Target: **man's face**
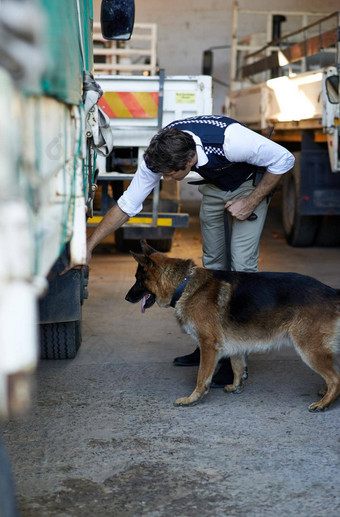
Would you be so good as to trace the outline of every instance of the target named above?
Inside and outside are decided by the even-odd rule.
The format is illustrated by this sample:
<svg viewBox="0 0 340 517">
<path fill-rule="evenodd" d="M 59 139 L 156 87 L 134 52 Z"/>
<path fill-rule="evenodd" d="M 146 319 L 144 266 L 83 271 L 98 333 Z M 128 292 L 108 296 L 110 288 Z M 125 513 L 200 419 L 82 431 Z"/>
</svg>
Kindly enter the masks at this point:
<svg viewBox="0 0 340 517">
<path fill-rule="evenodd" d="M 195 157 L 187 163 L 185 169 L 174 171 L 172 171 L 163 175 L 163 179 L 164 181 L 168 181 L 173 180 L 180 181 L 186 177 L 189 173 L 191 169 L 195 164 L 197 161 L 197 155 L 195 155 Z"/>
</svg>

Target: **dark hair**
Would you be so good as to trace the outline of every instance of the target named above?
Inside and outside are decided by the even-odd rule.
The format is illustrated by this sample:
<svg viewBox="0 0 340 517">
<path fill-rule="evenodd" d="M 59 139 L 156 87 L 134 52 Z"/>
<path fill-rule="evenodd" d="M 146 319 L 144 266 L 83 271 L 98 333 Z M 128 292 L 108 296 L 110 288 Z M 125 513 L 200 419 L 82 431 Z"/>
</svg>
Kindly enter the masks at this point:
<svg viewBox="0 0 340 517">
<path fill-rule="evenodd" d="M 166 174 L 172 171 L 184 170 L 188 162 L 194 158 L 196 151 L 196 146 L 192 136 L 187 133 L 183 132 L 176 128 L 166 128 L 159 131 L 151 140 L 149 145 L 144 154 L 144 159 L 148 168 L 155 173 Z"/>
</svg>

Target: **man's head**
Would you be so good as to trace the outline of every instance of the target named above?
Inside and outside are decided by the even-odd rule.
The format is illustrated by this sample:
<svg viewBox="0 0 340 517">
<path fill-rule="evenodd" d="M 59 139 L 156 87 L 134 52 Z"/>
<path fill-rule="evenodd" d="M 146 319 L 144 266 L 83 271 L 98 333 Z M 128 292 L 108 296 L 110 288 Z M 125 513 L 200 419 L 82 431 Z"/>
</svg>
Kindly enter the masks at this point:
<svg viewBox="0 0 340 517">
<path fill-rule="evenodd" d="M 184 178 L 189 172 L 191 168 L 197 161 L 196 150 L 196 146 L 192 137 L 187 133 L 181 131 L 176 128 L 160 130 L 152 139 L 144 154 L 145 161 L 148 168 L 155 173 L 163 174 L 164 178 L 180 180 Z"/>
</svg>

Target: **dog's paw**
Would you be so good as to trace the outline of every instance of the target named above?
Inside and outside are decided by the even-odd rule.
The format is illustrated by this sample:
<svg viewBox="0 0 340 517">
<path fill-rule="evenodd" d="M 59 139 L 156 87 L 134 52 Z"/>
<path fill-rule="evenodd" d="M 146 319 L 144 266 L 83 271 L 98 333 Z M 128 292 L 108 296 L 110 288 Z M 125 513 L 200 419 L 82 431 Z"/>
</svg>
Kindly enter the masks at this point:
<svg viewBox="0 0 340 517">
<path fill-rule="evenodd" d="M 183 397 L 178 399 L 174 402 L 175 407 L 176 406 L 188 406 L 193 405 L 198 402 L 196 401 L 198 400 L 193 401 L 190 397 Z"/>
<path fill-rule="evenodd" d="M 224 389 L 225 392 L 230 393 L 239 394 L 243 392 L 244 388 L 244 387 L 243 383 L 242 383 L 238 385 L 230 384 L 225 386 Z"/>
<path fill-rule="evenodd" d="M 327 406 L 322 404 L 320 400 L 319 402 L 312 403 L 308 408 L 309 411 L 312 412 L 320 412 L 325 410 L 329 407 Z"/>
</svg>

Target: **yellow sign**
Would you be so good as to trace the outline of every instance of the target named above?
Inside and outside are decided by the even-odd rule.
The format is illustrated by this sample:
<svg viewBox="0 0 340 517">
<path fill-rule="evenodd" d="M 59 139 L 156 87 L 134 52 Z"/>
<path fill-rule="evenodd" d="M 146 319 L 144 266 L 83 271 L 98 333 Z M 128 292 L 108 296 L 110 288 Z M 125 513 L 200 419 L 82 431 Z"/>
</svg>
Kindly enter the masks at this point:
<svg viewBox="0 0 340 517">
<path fill-rule="evenodd" d="M 196 102 L 196 98 L 195 93 L 189 93 L 183 92 L 181 93 L 176 93 L 176 103 L 187 104 L 193 104 Z"/>
</svg>

